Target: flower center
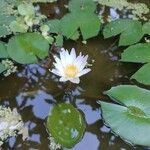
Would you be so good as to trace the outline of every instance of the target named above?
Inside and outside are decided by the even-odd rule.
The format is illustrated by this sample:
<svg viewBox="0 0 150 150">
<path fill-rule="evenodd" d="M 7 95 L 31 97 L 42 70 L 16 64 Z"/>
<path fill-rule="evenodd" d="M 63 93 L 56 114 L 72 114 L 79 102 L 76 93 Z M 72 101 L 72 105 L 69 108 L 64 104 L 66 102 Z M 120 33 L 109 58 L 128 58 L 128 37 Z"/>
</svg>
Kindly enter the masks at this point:
<svg viewBox="0 0 150 150">
<path fill-rule="evenodd" d="M 77 77 L 76 76 L 78 72 L 78 69 L 75 65 L 71 64 L 72 65 L 67 65 L 65 69 L 65 76 L 71 78 Z"/>
</svg>

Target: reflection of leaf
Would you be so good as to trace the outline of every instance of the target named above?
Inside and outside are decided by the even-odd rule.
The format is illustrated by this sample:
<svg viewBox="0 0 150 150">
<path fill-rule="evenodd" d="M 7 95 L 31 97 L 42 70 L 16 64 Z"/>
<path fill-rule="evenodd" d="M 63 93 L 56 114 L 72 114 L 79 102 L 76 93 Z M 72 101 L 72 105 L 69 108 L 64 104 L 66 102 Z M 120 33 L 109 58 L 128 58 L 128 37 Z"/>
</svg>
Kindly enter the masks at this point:
<svg viewBox="0 0 150 150">
<path fill-rule="evenodd" d="M 108 126 L 117 134 L 123 138 L 134 144 L 146 146 L 150 146 L 150 100 L 150 91 L 140 88 L 136 86 L 128 85 L 122 85 L 120 86 L 114 87 L 105 93 L 109 96 L 114 99 L 118 102 L 122 104 L 121 105 L 108 103 L 104 102 L 100 102 L 102 110 L 102 114 L 105 121 Z"/>
<path fill-rule="evenodd" d="M 55 139 L 56 141 L 64 147 L 70 148 L 72 147 L 80 141 L 83 135 L 85 128 L 85 124 L 83 119 L 82 116 L 78 110 L 74 108 L 71 104 L 67 104 L 61 103 L 63 104 L 59 104 L 53 108 L 52 113 L 49 115 L 47 123 L 47 126 L 50 133 Z"/>
<path fill-rule="evenodd" d="M 17 62 L 22 64 L 35 63 L 37 62 L 37 57 L 41 59 L 45 58 L 48 54 L 49 49 L 49 45 L 46 39 L 43 38 L 43 36 L 37 33 L 27 33 L 23 34 L 20 34 L 13 37 L 9 40 L 8 46 L 7 50 L 9 54 L 9 56 Z"/>
<path fill-rule="evenodd" d="M 120 36 L 119 45 L 130 45 L 138 42 L 143 36 L 144 35 L 142 30 L 142 26 L 140 22 L 135 20 L 127 19 L 118 19 L 118 20 L 110 22 L 110 23 L 106 25 L 103 31 L 104 37 L 107 38 L 118 35 L 118 34 L 122 34 Z"/>
</svg>

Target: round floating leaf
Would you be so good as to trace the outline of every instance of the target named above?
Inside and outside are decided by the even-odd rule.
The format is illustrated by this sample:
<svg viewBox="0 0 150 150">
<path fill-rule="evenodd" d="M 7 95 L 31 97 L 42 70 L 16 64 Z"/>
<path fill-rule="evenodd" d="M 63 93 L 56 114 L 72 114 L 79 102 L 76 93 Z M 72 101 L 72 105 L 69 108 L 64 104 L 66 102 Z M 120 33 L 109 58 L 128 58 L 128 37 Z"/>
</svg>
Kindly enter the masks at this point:
<svg viewBox="0 0 150 150">
<path fill-rule="evenodd" d="M 96 10 L 96 6 L 95 2 L 94 2 L 90 0 L 74 0 L 70 1 L 68 6 L 70 11 L 73 12 L 77 13 L 76 12 L 78 13 L 83 11 L 84 12 L 88 12 L 86 13 L 93 12 Z"/>
<path fill-rule="evenodd" d="M 38 61 L 37 57 L 41 59 L 45 58 L 48 54 L 49 48 L 49 44 L 47 40 L 41 35 L 37 33 L 26 33 L 24 34 L 20 34 L 15 36 L 10 39 L 8 45 L 7 49 L 9 56 L 17 62 L 23 64 L 36 63 Z"/>
<path fill-rule="evenodd" d="M 61 33 L 61 21 L 57 19 L 52 19 L 54 20 L 49 20 L 47 23 L 47 24 L 49 27 L 49 32 L 52 33 L 58 33 L 56 34 Z"/>
<path fill-rule="evenodd" d="M 11 31 L 15 33 L 15 32 L 26 33 L 28 29 L 28 27 L 24 22 L 18 21 L 14 20 L 16 21 L 13 21 L 11 22 L 9 28 L 10 26 Z"/>
<path fill-rule="evenodd" d="M 80 141 L 84 133 L 85 129 L 85 125 L 84 120 L 82 117 L 82 116 L 78 110 L 74 108 L 71 104 L 67 104 L 61 103 L 63 104 L 59 104 L 54 107 L 51 114 L 49 116 L 47 122 L 47 126 L 50 133 L 58 143 L 62 145 L 64 147 L 70 148 L 72 147 Z"/>
<path fill-rule="evenodd" d="M 31 16 L 35 14 L 34 7 L 32 4 L 24 3 L 25 4 L 20 4 L 18 7 L 18 11 L 20 15 L 27 16 L 27 15 Z"/>
<path fill-rule="evenodd" d="M 146 85 L 150 85 L 150 63 L 145 64 L 142 68 L 141 68 L 133 75 L 132 75 L 131 79 L 135 79 L 139 82 Z"/>
<path fill-rule="evenodd" d="M 7 68 L 5 67 L 6 66 L 0 63 L 0 73 L 4 72 Z"/>
<path fill-rule="evenodd" d="M 106 94 L 120 103 L 120 105 L 103 102 L 100 102 L 102 110 L 102 114 L 104 119 L 106 123 L 113 131 L 124 139 L 128 140 L 131 143 L 136 144 L 134 145 L 150 146 L 150 91 L 140 88 L 136 86 L 128 85 L 122 85 L 120 86 L 114 87 L 109 90 L 109 91 L 105 92 Z"/>
<path fill-rule="evenodd" d="M 8 54 L 6 46 L 3 42 L 0 42 L 0 58 L 8 58 Z"/>
<path fill-rule="evenodd" d="M 150 21 L 148 22 L 146 22 L 143 26 L 143 33 L 146 34 L 150 35 Z"/>
<path fill-rule="evenodd" d="M 120 19 L 113 21 L 106 25 L 103 31 L 104 37 L 107 38 L 118 35 L 118 34 L 122 34 L 120 36 L 119 45 L 130 45 L 138 42 L 143 36 L 144 35 L 142 30 L 142 26 L 140 22 L 135 20 L 127 19 Z"/>
<path fill-rule="evenodd" d="M 129 47 L 125 50 L 124 51 L 121 55 L 121 61 L 129 62 L 144 63 L 149 62 L 150 60 L 150 43 L 143 43 L 145 44 L 140 43 Z"/>
</svg>

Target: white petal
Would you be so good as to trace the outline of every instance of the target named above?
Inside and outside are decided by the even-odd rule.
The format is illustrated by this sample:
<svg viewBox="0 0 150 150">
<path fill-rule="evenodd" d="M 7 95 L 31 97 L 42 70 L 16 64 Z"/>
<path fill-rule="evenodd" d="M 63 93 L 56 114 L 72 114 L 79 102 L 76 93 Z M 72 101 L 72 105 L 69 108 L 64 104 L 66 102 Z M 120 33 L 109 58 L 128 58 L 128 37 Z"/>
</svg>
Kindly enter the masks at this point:
<svg viewBox="0 0 150 150">
<path fill-rule="evenodd" d="M 79 72 L 77 76 L 79 77 L 85 74 L 86 74 L 92 70 L 90 68 L 86 68 L 88 69 L 85 69 L 80 72 Z"/>
<path fill-rule="evenodd" d="M 56 63 L 59 65 L 63 65 L 62 64 L 61 60 L 57 57 L 55 56 L 54 58 Z"/>
<path fill-rule="evenodd" d="M 58 80 L 61 82 L 66 82 L 68 79 L 64 77 L 62 77 Z"/>
<path fill-rule="evenodd" d="M 59 70 L 64 70 L 64 68 L 62 64 L 57 63 L 53 63 L 54 67 Z"/>
<path fill-rule="evenodd" d="M 65 53 L 66 57 L 66 64 L 72 64 L 73 60 L 73 59 L 69 53 L 67 49 L 66 51 L 66 55 Z"/>
<path fill-rule="evenodd" d="M 58 70 L 54 69 L 52 69 L 51 72 L 59 76 L 62 76 L 60 72 Z"/>
<path fill-rule="evenodd" d="M 73 62 L 76 58 L 76 53 L 74 48 L 72 48 L 70 53 L 70 57 L 71 55 Z"/>
<path fill-rule="evenodd" d="M 61 48 L 61 51 L 65 51 L 65 49 L 63 48 Z"/>
<path fill-rule="evenodd" d="M 66 66 L 66 62 L 67 56 L 66 58 L 66 53 L 67 52 L 63 51 L 61 52 L 60 53 L 60 59 L 63 66 L 64 68 Z"/>
<path fill-rule="evenodd" d="M 88 55 L 87 55 L 80 61 L 82 62 L 77 62 L 80 64 L 77 64 L 78 67 L 80 71 L 83 70 L 83 67 L 84 69 L 87 64 Z"/>
<path fill-rule="evenodd" d="M 73 79 L 68 79 L 73 83 L 79 84 L 80 80 L 79 78 L 71 78 Z"/>
<path fill-rule="evenodd" d="M 73 63 L 77 65 L 78 66 L 80 66 L 81 63 L 83 59 L 83 58 L 84 57 L 79 55 L 74 61 Z"/>
</svg>

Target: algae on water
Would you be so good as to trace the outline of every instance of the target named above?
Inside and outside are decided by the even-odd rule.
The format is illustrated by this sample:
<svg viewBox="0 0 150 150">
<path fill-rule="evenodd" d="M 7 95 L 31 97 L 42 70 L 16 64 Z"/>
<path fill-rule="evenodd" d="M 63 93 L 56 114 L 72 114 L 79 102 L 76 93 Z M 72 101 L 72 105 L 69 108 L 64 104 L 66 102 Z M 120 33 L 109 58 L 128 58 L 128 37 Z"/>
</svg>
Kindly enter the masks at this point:
<svg viewBox="0 0 150 150">
<path fill-rule="evenodd" d="M 6 139 L 12 136 L 17 136 L 18 134 L 22 134 L 22 139 L 25 140 L 28 136 L 28 131 L 26 127 L 24 127 L 24 124 L 21 118 L 20 113 L 19 115 L 16 109 L 11 110 L 10 108 L 7 108 L 0 106 L 0 147 Z"/>
<path fill-rule="evenodd" d="M 97 1 L 99 4 L 111 7 L 117 8 L 119 10 L 124 10 L 122 9 L 131 10 L 132 14 L 136 17 L 141 19 L 146 19 L 145 17 L 143 18 L 143 15 L 148 14 L 150 10 L 149 9 L 146 4 L 142 3 L 133 3 L 129 2 L 126 0 L 95 0 L 93 1 Z"/>
</svg>

